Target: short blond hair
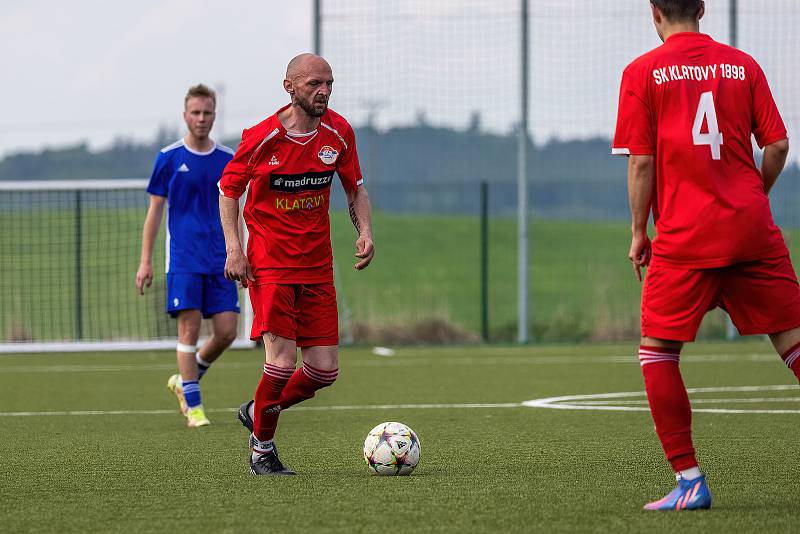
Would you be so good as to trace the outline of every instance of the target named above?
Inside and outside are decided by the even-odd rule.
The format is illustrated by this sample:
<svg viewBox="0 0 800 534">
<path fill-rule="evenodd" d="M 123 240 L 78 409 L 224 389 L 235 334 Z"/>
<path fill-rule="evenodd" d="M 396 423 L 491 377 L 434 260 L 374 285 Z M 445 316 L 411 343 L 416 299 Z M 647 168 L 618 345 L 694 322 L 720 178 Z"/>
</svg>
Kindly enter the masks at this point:
<svg viewBox="0 0 800 534">
<path fill-rule="evenodd" d="M 211 98 L 214 104 L 214 107 L 216 107 L 216 92 L 204 84 L 200 83 L 189 88 L 185 97 L 184 106 L 186 107 L 190 98 L 195 97 Z"/>
</svg>

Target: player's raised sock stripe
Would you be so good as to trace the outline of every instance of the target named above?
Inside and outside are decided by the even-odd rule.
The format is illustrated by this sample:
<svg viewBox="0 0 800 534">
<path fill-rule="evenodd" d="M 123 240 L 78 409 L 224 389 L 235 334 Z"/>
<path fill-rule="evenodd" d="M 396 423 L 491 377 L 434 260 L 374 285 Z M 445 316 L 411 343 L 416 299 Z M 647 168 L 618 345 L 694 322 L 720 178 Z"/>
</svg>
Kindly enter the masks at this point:
<svg viewBox="0 0 800 534">
<path fill-rule="evenodd" d="M 680 358 L 674 355 L 669 355 L 663 354 L 657 355 L 640 355 L 639 358 L 640 361 L 644 361 L 657 359 L 662 360 L 667 360 L 679 362 Z"/>
<path fill-rule="evenodd" d="M 648 345 L 639 345 L 639 352 L 643 351 L 663 353 L 666 354 L 680 354 L 682 349 L 672 349 L 668 347 L 652 347 Z"/>
<path fill-rule="evenodd" d="M 653 359 L 651 360 L 640 360 L 640 366 L 644 366 L 650 364 L 664 362 L 679 363 L 679 360 L 673 359 Z"/>
<path fill-rule="evenodd" d="M 661 362 L 672 362 L 679 363 L 680 360 L 679 351 L 671 350 L 668 349 L 664 351 L 657 349 L 641 347 L 639 353 L 640 365 L 643 366 L 647 364 Z"/>
<path fill-rule="evenodd" d="M 305 373 L 312 377 L 317 378 L 332 378 L 338 376 L 338 370 L 322 372 L 317 371 L 304 366 L 303 369 Z"/>
<path fill-rule="evenodd" d="M 338 373 L 321 375 L 309 370 L 304 367 L 303 371 L 308 377 L 320 382 L 333 382 L 338 375 Z"/>
<path fill-rule="evenodd" d="M 641 358 L 648 358 L 661 357 L 679 360 L 679 355 L 664 353 L 641 353 L 640 351 L 639 356 Z"/>
<path fill-rule="evenodd" d="M 788 356 L 784 361 L 787 366 L 791 368 L 795 361 L 797 361 L 799 357 L 800 359 L 800 349 L 798 349 L 798 350 Z"/>
<path fill-rule="evenodd" d="M 264 364 L 264 374 L 273 377 L 281 379 L 288 379 L 291 377 L 295 370 L 294 368 L 286 368 L 275 366 L 268 364 Z"/>
<path fill-rule="evenodd" d="M 333 370 L 329 371 L 323 371 L 315 368 L 306 364 L 304 364 L 302 368 L 304 373 L 310 378 L 319 382 L 326 383 L 330 383 L 334 382 L 338 375 L 338 369 Z"/>
<path fill-rule="evenodd" d="M 800 357 L 800 343 L 797 343 L 781 354 L 781 358 L 787 366 L 791 368 L 792 364 Z"/>
<path fill-rule="evenodd" d="M 640 349 L 639 354 L 650 354 L 654 355 L 661 354 L 665 354 L 675 356 L 679 356 L 679 354 L 677 353 L 665 351 L 660 351 L 648 350 Z"/>
</svg>

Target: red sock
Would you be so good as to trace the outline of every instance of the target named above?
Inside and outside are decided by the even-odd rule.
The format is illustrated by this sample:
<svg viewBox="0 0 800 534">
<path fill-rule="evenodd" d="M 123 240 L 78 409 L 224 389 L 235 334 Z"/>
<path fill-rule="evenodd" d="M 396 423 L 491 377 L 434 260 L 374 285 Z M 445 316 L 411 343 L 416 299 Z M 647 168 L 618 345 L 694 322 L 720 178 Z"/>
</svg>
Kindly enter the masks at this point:
<svg viewBox="0 0 800 534">
<path fill-rule="evenodd" d="M 270 441 L 274 436 L 281 408 L 278 401 L 295 368 L 286 368 L 265 364 L 263 374 L 256 391 L 254 399 L 254 434 L 259 441 Z"/>
<path fill-rule="evenodd" d="M 304 363 L 303 366 L 296 370 L 285 387 L 280 397 L 279 402 L 281 409 L 285 409 L 305 400 L 312 398 L 317 390 L 331 385 L 336 379 L 338 375 L 338 369 L 328 370 L 321 370 Z"/>
<path fill-rule="evenodd" d="M 784 362 L 793 372 L 800 382 L 800 342 L 786 351 L 781 357 Z"/>
<path fill-rule="evenodd" d="M 657 347 L 640 346 L 639 356 L 645 383 L 645 387 L 656 430 L 666 456 L 674 471 L 676 472 L 698 466 L 691 436 L 691 408 L 686 389 L 679 370 L 679 360 L 680 350 Z"/>
</svg>

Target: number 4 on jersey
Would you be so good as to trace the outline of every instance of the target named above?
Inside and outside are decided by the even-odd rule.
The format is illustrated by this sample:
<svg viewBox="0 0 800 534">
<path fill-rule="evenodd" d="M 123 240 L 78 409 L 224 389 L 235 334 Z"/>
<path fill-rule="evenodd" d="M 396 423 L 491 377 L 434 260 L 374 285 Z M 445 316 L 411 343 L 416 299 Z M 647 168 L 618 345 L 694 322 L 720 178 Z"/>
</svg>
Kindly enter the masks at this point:
<svg viewBox="0 0 800 534">
<path fill-rule="evenodd" d="M 723 143 L 723 135 L 719 130 L 712 91 L 709 91 L 701 94 L 692 130 L 693 141 L 694 145 L 710 145 L 712 160 L 721 160 L 721 146 Z M 700 133 L 705 117 L 708 129 L 708 133 Z"/>
</svg>

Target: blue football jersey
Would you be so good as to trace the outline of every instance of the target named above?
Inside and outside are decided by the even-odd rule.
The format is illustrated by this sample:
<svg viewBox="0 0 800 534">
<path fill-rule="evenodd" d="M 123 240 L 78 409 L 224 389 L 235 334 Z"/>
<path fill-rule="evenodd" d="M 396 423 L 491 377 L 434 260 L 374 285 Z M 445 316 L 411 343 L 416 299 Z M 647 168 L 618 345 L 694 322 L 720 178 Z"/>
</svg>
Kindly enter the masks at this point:
<svg viewBox="0 0 800 534">
<path fill-rule="evenodd" d="M 217 184 L 227 163 L 233 157 L 233 150 L 217 143 L 210 151 L 202 153 L 192 150 L 185 146 L 182 139 L 160 150 L 146 191 L 151 194 L 166 197 L 167 203 L 166 272 L 173 273 L 223 274 L 226 257 L 225 241 L 219 214 L 219 192 Z"/>
</svg>

